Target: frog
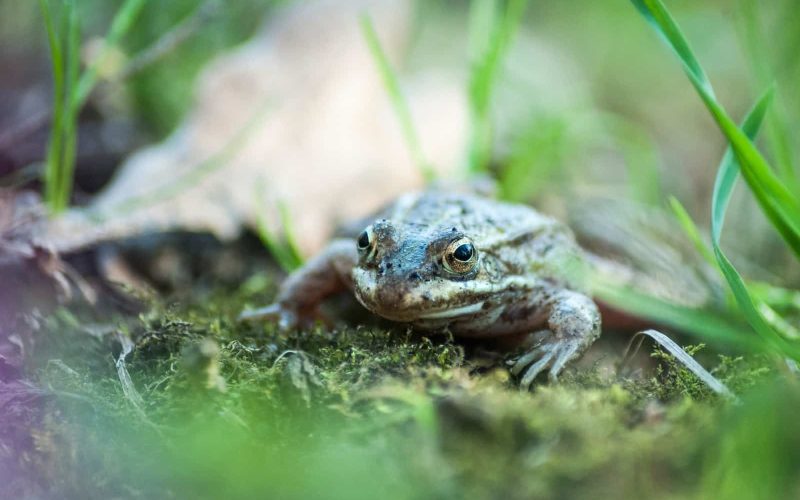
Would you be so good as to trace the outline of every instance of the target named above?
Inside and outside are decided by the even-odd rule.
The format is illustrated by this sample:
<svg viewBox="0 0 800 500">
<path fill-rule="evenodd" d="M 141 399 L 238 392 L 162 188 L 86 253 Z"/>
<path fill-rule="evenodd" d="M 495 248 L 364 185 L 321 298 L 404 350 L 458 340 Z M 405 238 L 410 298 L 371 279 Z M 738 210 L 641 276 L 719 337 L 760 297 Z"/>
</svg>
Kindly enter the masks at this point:
<svg viewBox="0 0 800 500">
<path fill-rule="evenodd" d="M 409 325 L 416 331 L 448 331 L 455 337 L 486 339 L 526 337 L 527 349 L 508 364 L 522 389 L 529 389 L 545 370 L 550 381 L 555 382 L 568 364 L 581 356 L 601 334 L 600 310 L 588 293 L 589 262 L 569 226 L 526 205 L 501 201 L 479 192 L 431 188 L 402 195 L 352 229 L 338 232 L 323 250 L 287 277 L 281 285 L 274 303 L 263 308 L 243 312 L 241 320 L 272 319 L 283 330 L 292 330 L 315 316 L 320 304 L 333 294 L 348 291 L 371 313 L 391 321 Z"/>
</svg>

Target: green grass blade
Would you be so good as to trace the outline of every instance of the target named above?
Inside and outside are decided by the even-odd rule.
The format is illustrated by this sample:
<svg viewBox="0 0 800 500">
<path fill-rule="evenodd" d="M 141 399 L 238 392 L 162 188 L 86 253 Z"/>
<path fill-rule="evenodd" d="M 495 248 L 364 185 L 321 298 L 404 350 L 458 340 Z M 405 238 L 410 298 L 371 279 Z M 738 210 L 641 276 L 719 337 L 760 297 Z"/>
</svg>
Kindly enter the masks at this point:
<svg viewBox="0 0 800 500">
<path fill-rule="evenodd" d="M 784 338 L 795 342 L 800 341 L 800 331 L 788 321 L 773 308 L 762 301 L 757 299 L 753 301 L 757 304 L 758 311 L 770 327 L 772 328 Z M 751 284 L 748 284 L 748 291 L 751 291 Z M 751 298 L 755 295 L 751 292 Z"/>
<path fill-rule="evenodd" d="M 266 217 L 269 208 L 265 205 L 266 191 L 263 183 L 258 183 L 256 187 L 257 213 L 256 224 L 257 234 L 262 243 L 281 269 L 288 274 L 301 266 L 303 261 L 295 239 L 287 206 L 284 202 L 278 201 L 279 220 L 283 230 L 283 238 L 271 229 Z"/>
<path fill-rule="evenodd" d="M 114 17 L 110 28 L 104 40 L 103 47 L 100 53 L 81 77 L 77 90 L 73 96 L 74 103 L 79 109 L 83 105 L 97 82 L 97 77 L 99 68 L 104 62 L 111 48 L 117 46 L 120 40 L 129 30 L 135 21 L 147 0 L 127 0 L 117 12 Z"/>
<path fill-rule="evenodd" d="M 678 27 L 660 0 L 632 0 L 633 3 L 679 57 L 689 79 L 729 142 L 741 168 L 742 174 L 765 214 L 773 224 L 795 254 L 800 258 L 800 202 L 774 173 L 767 161 L 747 136 L 736 125 L 717 101 L 710 84 L 706 76 Z"/>
<path fill-rule="evenodd" d="M 568 132 L 570 118 L 558 115 L 553 117 L 538 117 L 522 130 L 517 133 L 506 163 L 500 172 L 499 179 L 500 195 L 501 199 L 521 202 L 530 200 L 541 189 L 547 186 L 552 187 L 552 182 L 557 171 L 562 164 L 565 152 L 577 147 Z"/>
<path fill-rule="evenodd" d="M 57 212 L 60 160 L 62 156 L 62 136 L 60 132 L 62 127 L 65 102 L 64 94 L 65 70 L 61 42 L 53 18 L 48 0 L 39 0 L 40 8 L 46 29 L 51 57 L 51 65 L 53 73 L 53 114 L 47 151 L 44 178 L 45 200 L 51 212 Z"/>
<path fill-rule="evenodd" d="M 67 0 L 62 3 L 60 29 L 55 26 L 49 0 L 39 0 L 51 52 L 54 86 L 53 117 L 49 139 L 44 178 L 45 201 L 53 213 L 60 212 L 68 206 L 72 188 L 78 143 L 77 130 L 78 115 L 96 82 L 98 69 L 110 47 L 115 46 L 131 26 L 146 0 L 127 0 L 115 16 L 105 42 L 103 51 L 86 72 L 80 75 L 80 28 L 78 12 L 74 0 Z"/>
<path fill-rule="evenodd" d="M 687 72 L 695 77 L 702 87 L 712 96 L 714 95 L 713 89 L 705 72 L 695 56 L 691 48 L 674 20 L 660 0 L 631 0 L 634 5 L 657 32 L 668 44 L 683 63 Z"/>
<path fill-rule="evenodd" d="M 260 212 L 257 218 L 257 233 L 262 243 L 267 249 L 270 254 L 282 270 L 288 274 L 300 266 L 295 260 L 290 252 L 285 245 L 280 242 L 278 238 L 270 229 L 262 212 Z"/>
<path fill-rule="evenodd" d="M 362 32 L 382 78 L 385 88 L 390 97 L 396 114 L 400 123 L 406 143 L 418 168 L 427 182 L 435 179 L 435 173 L 430 164 L 426 161 L 412 118 L 409 106 L 401 90 L 398 79 L 389 62 L 378 37 L 371 19 L 365 12 L 360 18 Z"/>
<path fill-rule="evenodd" d="M 479 32 L 470 34 L 472 50 L 479 51 L 472 54 L 469 94 L 472 119 L 472 126 L 468 164 L 468 168 L 471 173 L 486 172 L 491 158 L 492 130 L 490 116 L 491 100 L 503 57 L 511 43 L 523 16 L 528 0 L 509 0 L 504 15 L 497 21 L 497 1 L 473 0 L 471 8 L 471 27 Z"/>
<path fill-rule="evenodd" d="M 69 204 L 72 187 L 77 153 L 78 137 L 77 126 L 79 109 L 71 97 L 77 90 L 80 66 L 80 25 L 77 9 L 73 1 L 64 2 L 66 10 L 66 60 L 65 105 L 65 113 L 61 133 L 63 137 L 63 148 L 59 171 L 59 182 L 57 202 L 55 206 L 58 211 L 64 210 Z"/>
<path fill-rule="evenodd" d="M 126 81 L 150 67 L 170 54 L 174 53 L 180 47 L 187 43 L 194 35 L 199 34 L 204 27 L 209 26 L 212 21 L 220 17 L 222 13 L 222 4 L 217 0 L 203 0 L 202 3 L 198 3 L 194 9 L 147 46 L 137 52 L 126 62 L 125 66 L 113 75 L 114 81 L 119 82 Z"/>
<path fill-rule="evenodd" d="M 475 0 L 470 3 L 469 14 L 469 49 L 470 63 L 477 64 L 489 50 L 497 17 L 500 10 L 499 0 Z"/>
<path fill-rule="evenodd" d="M 764 44 L 764 35 L 761 26 L 761 15 L 759 3 L 754 0 L 741 0 L 737 3 L 741 28 L 740 32 L 744 48 L 756 81 L 760 87 L 766 87 L 775 79 L 774 73 L 770 67 L 768 54 Z M 782 179 L 792 187 L 794 192 L 798 191 L 798 182 L 788 122 L 780 93 L 776 93 L 775 104 L 769 108 L 766 118 L 766 133 L 770 148 L 775 157 L 775 161 Z"/>
<path fill-rule="evenodd" d="M 129 30 L 139 15 L 147 0 L 126 0 L 122 7 L 118 10 L 114 17 L 110 28 L 105 38 L 105 42 L 110 46 L 114 46 L 118 44 L 120 40 Z"/>
<path fill-rule="evenodd" d="M 488 70 L 485 66 L 484 62 L 491 49 L 492 40 L 497 38 L 494 34 L 500 9 L 500 0 L 472 0 L 470 4 L 469 17 L 469 43 L 471 71 L 468 91 L 471 119 L 470 139 L 468 145 L 467 167 L 469 172 L 474 173 L 485 172 L 491 156 L 492 135 L 491 122 L 488 118 L 488 109 L 484 109 L 484 104 L 488 107 L 489 98 L 483 98 L 478 91 L 479 70 L 487 73 L 483 81 L 488 81 Z M 489 90 L 484 85 L 483 90 Z"/>
<path fill-rule="evenodd" d="M 740 171 L 739 165 L 735 160 L 732 149 L 728 148 L 720 164 L 713 189 L 712 202 L 712 242 L 719 242 L 724 222 L 724 217 L 736 182 Z M 761 96 L 754 107 L 747 115 L 742 126 L 745 134 L 751 138 L 755 137 L 762 123 L 773 94 L 771 90 Z"/>
<path fill-rule="evenodd" d="M 604 132 L 610 134 L 611 138 L 616 144 L 625 159 L 628 184 L 632 199 L 648 205 L 659 205 L 662 200 L 661 183 L 659 171 L 660 158 L 655 144 L 652 138 L 642 130 L 640 126 L 618 115 L 611 113 L 603 113 L 599 115 L 605 128 Z"/>
<path fill-rule="evenodd" d="M 800 257 L 800 208 L 796 207 L 797 201 L 777 177 L 749 139 L 739 129 L 715 101 L 709 100 L 707 95 L 701 94 L 712 114 L 731 142 L 733 156 L 737 159 L 741 173 L 766 216 L 782 236 L 796 256 Z"/>
<path fill-rule="evenodd" d="M 729 316 L 706 310 L 682 306 L 640 293 L 635 290 L 610 283 L 594 282 L 592 289 L 593 296 L 606 304 L 639 317 L 648 319 L 681 331 L 704 340 L 709 340 L 732 345 L 746 350 L 763 350 L 763 345 L 749 331 L 747 324 L 734 322 Z"/>
<path fill-rule="evenodd" d="M 779 287 L 768 283 L 756 281 L 749 281 L 748 288 L 752 295 L 762 302 L 775 309 L 782 310 L 787 310 L 795 313 L 800 312 L 800 291 Z"/>
<path fill-rule="evenodd" d="M 280 217 L 281 225 L 283 229 L 284 236 L 286 243 L 287 254 L 293 269 L 299 268 L 303 263 L 303 260 L 295 234 L 291 217 L 288 207 L 285 202 L 279 202 L 278 207 Z"/>
<path fill-rule="evenodd" d="M 800 360 L 800 345 L 789 341 L 778 333 L 765 318 L 761 311 L 761 304 L 755 301 L 748 290 L 744 281 L 720 247 L 720 241 L 726 210 L 740 170 L 737 164 L 737 159 L 730 148 L 725 155 L 719 167 L 712 197 L 712 245 L 716 259 L 740 309 L 751 326 L 758 334 L 764 343 L 782 354 Z M 756 136 L 772 97 L 772 91 L 768 90 L 760 99 L 744 120 L 742 130 L 751 140 Z"/>
<path fill-rule="evenodd" d="M 693 220 L 682 204 L 674 197 L 670 196 L 669 200 L 672 210 L 687 236 L 689 237 L 698 252 L 709 264 L 715 268 L 717 267 L 716 259 L 711 249 L 706 244 Z"/>
</svg>

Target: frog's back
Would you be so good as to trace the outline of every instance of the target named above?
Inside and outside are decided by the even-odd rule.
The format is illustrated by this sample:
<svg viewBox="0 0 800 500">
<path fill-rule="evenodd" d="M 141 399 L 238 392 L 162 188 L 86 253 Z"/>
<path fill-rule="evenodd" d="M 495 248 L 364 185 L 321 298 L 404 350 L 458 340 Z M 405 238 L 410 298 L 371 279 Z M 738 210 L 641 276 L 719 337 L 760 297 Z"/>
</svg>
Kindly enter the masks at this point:
<svg viewBox="0 0 800 500">
<path fill-rule="evenodd" d="M 469 235 L 478 242 L 484 243 L 507 239 L 521 233 L 539 232 L 547 228 L 561 225 L 557 221 L 538 212 L 527 206 L 502 202 L 480 196 L 455 192 L 433 190 L 403 195 L 391 205 L 382 211 L 379 218 L 385 218 L 398 223 L 417 226 L 421 230 L 437 231 L 453 227 Z"/>
<path fill-rule="evenodd" d="M 525 205 L 508 203 L 469 194 L 433 190 L 420 193 L 409 194 L 400 198 L 385 211 L 381 216 L 407 227 L 415 227 L 419 233 L 434 234 L 454 228 L 470 237 L 479 251 L 493 257 L 501 274 L 536 275 L 573 285 L 575 280 L 565 274 L 574 274 L 563 266 L 565 261 L 576 261 L 581 259 L 581 253 L 570 230 L 562 223 Z"/>
</svg>

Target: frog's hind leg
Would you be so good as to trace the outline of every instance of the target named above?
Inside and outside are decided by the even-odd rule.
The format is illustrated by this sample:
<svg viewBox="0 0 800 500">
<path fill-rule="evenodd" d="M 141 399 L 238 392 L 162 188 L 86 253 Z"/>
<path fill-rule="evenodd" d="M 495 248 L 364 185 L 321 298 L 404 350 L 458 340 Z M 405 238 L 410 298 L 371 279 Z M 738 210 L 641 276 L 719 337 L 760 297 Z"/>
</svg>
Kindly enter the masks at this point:
<svg viewBox="0 0 800 500">
<path fill-rule="evenodd" d="M 561 291 L 547 301 L 547 329 L 533 334 L 533 348 L 516 360 L 511 370 L 514 375 L 522 375 L 520 386 L 527 390 L 539 374 L 549 368 L 548 374 L 551 381 L 555 381 L 568 362 L 580 356 L 596 339 L 600 333 L 600 315 L 597 307 L 590 298 L 579 293 L 568 291 Z"/>
</svg>

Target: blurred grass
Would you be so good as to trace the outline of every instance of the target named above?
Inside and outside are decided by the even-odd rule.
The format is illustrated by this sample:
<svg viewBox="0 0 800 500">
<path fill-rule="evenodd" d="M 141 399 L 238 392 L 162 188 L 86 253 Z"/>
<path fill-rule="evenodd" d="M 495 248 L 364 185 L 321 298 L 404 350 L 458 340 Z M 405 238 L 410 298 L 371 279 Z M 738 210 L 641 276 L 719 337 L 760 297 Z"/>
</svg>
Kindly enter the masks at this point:
<svg viewBox="0 0 800 500">
<path fill-rule="evenodd" d="M 58 213 L 66 208 L 71 190 L 72 175 L 75 161 L 74 148 L 77 140 L 75 122 L 77 118 L 77 110 L 73 105 L 77 82 L 77 56 L 79 37 L 78 19 L 73 2 L 63 3 L 62 8 L 58 10 L 58 18 L 55 18 L 48 0 L 40 0 L 40 5 L 47 35 L 51 55 L 53 78 L 53 107 L 51 132 L 46 155 L 44 177 L 44 198 L 51 212 Z"/>
<path fill-rule="evenodd" d="M 758 3 L 752 0 L 739 0 L 736 5 L 738 10 L 737 17 L 742 35 L 740 35 L 754 79 L 760 87 L 765 88 L 771 85 L 775 80 L 765 43 L 762 15 Z M 780 95 L 776 95 L 776 104 L 770 108 L 767 114 L 767 134 L 771 151 L 775 157 L 775 161 L 782 178 L 791 188 L 796 193 L 800 187 L 797 182 L 793 148 L 790 139 L 785 107 Z"/>
<path fill-rule="evenodd" d="M 435 179 L 435 172 L 425 158 L 416 129 L 413 122 L 409 105 L 402 91 L 396 74 L 386 56 L 373 23 L 368 14 L 362 13 L 360 19 L 361 30 L 385 87 L 393 105 L 395 113 L 399 120 L 405 141 L 415 163 L 425 180 L 429 182 Z"/>
<path fill-rule="evenodd" d="M 632 0 L 646 18 L 667 41 L 684 66 L 686 74 L 722 131 L 730 141 L 734 152 L 741 167 L 742 174 L 762 209 L 795 254 L 800 256 L 800 201 L 774 173 L 773 169 L 752 142 L 736 125 L 717 101 L 712 87 L 705 73 L 676 24 L 662 3 L 657 0 Z"/>
<path fill-rule="evenodd" d="M 147 29 L 130 30 L 135 22 L 138 29 L 154 25 L 152 20 L 138 18 L 157 13 L 161 21 L 168 19 L 179 2 L 170 2 L 168 9 L 155 9 L 144 0 L 126 0 L 112 17 L 108 31 L 102 38 L 102 47 L 85 69 L 81 72 L 79 51 L 82 41 L 80 19 L 87 17 L 94 21 L 98 17 L 97 13 L 85 16 L 91 6 L 86 2 L 64 1 L 53 9 L 54 0 L 39 0 L 51 54 L 53 81 L 53 118 L 44 171 L 45 199 L 52 213 L 58 213 L 67 207 L 71 195 L 77 148 L 77 125 L 78 115 L 92 91 L 99 82 L 101 68 L 110 54 L 124 46 L 123 40 L 130 33 L 132 40 L 143 35 Z M 193 70 L 183 66 L 180 70 L 184 78 L 173 81 L 171 85 L 162 87 L 156 95 L 160 101 L 157 107 L 162 112 L 166 90 L 179 89 L 179 84 L 182 79 L 188 87 L 199 68 L 219 47 L 201 44 L 192 46 L 201 49 Z M 130 88 L 135 89 L 143 82 L 148 81 L 148 72 L 174 70 L 174 65 L 158 64 L 152 69 L 147 67 L 137 68 L 145 75 L 139 75 Z M 173 127 L 182 114 L 173 107 L 170 114 L 172 121 L 162 126 L 156 121 L 151 123 L 164 134 Z M 184 89 L 180 94 L 183 100 L 179 107 L 186 108 L 192 93 Z M 159 56 L 169 59 L 177 56 L 164 50 Z M 146 115 L 150 118 L 158 117 L 158 113 Z M 185 58 L 180 58 L 184 65 L 190 62 Z M 184 50 L 174 50 L 178 53 Z"/>
<path fill-rule="evenodd" d="M 703 464 L 703 481 L 697 498 L 712 498 L 744 500 L 770 498 L 791 499 L 800 496 L 800 485 L 797 481 L 797 466 L 800 462 L 800 444 L 797 433 L 793 431 L 800 406 L 800 393 L 796 384 L 778 385 L 760 387 L 758 391 L 752 391 L 742 405 L 729 411 L 719 422 L 714 440 L 709 444 Z"/>
<path fill-rule="evenodd" d="M 786 331 L 777 330 L 773 327 L 784 323 L 779 319 L 770 324 L 764 316 L 758 300 L 753 298 L 741 276 L 719 246 L 726 209 L 739 172 L 743 174 L 751 191 L 759 202 L 762 209 L 796 255 L 800 255 L 800 235 L 797 231 L 800 223 L 800 201 L 774 173 L 773 169 L 752 142 L 767 111 L 773 93 L 771 89 L 761 97 L 745 119 L 741 130 L 732 122 L 716 99 L 711 85 L 678 26 L 660 0 L 633 0 L 634 4 L 657 31 L 668 43 L 683 64 L 686 74 L 731 144 L 718 170 L 712 198 L 712 246 L 716 260 L 740 309 L 753 329 L 757 332 L 764 344 L 776 352 L 796 360 L 800 359 L 800 345 L 795 338 L 787 338 Z M 785 172 L 784 176 L 790 181 L 793 174 Z"/>
<path fill-rule="evenodd" d="M 490 112 L 496 82 L 501 75 L 503 58 L 506 54 L 521 21 L 526 8 L 527 0 L 508 0 L 504 9 L 500 0 L 486 0 L 470 2 L 469 42 L 470 54 L 470 72 L 468 88 L 468 99 L 471 115 L 469 148 L 467 163 L 468 173 L 479 174 L 488 172 L 492 155 L 493 129 Z"/>
<path fill-rule="evenodd" d="M 265 190 L 261 189 L 256 193 L 257 198 L 261 201 L 257 226 L 257 234 L 268 251 L 278 264 L 287 274 L 299 268 L 304 262 L 296 240 L 289 212 L 285 204 L 280 203 L 278 209 L 282 233 L 272 230 L 266 220 L 267 206 L 263 203 Z"/>
<path fill-rule="evenodd" d="M 39 0 L 50 49 L 53 78 L 53 115 L 45 163 L 44 181 L 45 201 L 53 214 L 63 211 L 69 203 L 72 190 L 78 142 L 77 122 L 79 113 L 97 82 L 98 69 L 104 62 L 109 51 L 119 44 L 120 40 L 130 29 L 144 5 L 146 0 L 126 0 L 114 16 L 109 31 L 104 38 L 101 52 L 84 71 L 80 72 L 80 54 L 81 36 L 80 17 L 77 4 L 71 0 L 64 1 L 55 12 L 51 5 L 52 0 Z"/>
<path fill-rule="evenodd" d="M 265 15 L 275 6 L 287 2 L 284 0 L 244 0 L 235 2 L 216 2 L 209 20 L 178 47 L 163 55 L 157 62 L 137 72 L 126 86 L 130 94 L 132 109 L 136 116 L 145 123 L 156 137 L 166 136 L 177 126 L 192 103 L 194 82 L 205 64 L 214 56 L 227 49 L 244 42 L 256 31 Z M 176 0 L 168 2 L 151 3 L 141 14 L 136 30 L 127 37 L 123 47 L 129 54 L 138 54 L 152 46 L 166 33 L 207 4 L 208 0 Z M 101 8 L 102 2 L 94 0 Z"/>
</svg>

